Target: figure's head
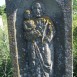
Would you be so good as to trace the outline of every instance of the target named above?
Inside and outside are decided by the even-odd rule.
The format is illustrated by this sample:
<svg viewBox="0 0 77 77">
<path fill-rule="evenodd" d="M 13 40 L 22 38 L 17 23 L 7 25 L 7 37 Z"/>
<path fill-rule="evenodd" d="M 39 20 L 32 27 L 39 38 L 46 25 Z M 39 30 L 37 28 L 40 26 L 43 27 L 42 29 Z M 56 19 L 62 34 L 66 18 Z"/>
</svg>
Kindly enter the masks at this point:
<svg viewBox="0 0 77 77">
<path fill-rule="evenodd" d="M 41 3 L 39 2 L 34 2 L 32 6 L 32 12 L 35 17 L 41 17 L 43 14 L 43 7 Z"/>
<path fill-rule="evenodd" d="M 29 10 L 25 10 L 24 15 L 25 20 L 26 19 L 30 19 L 31 17 L 31 11 Z"/>
</svg>

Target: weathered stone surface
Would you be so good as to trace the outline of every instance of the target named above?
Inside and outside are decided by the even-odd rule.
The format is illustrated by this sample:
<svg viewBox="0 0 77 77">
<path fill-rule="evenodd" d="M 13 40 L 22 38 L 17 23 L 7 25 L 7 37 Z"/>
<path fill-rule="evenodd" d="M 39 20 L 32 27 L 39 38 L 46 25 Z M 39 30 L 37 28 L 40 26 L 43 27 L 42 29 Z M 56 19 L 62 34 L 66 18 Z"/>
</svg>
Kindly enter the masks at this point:
<svg viewBox="0 0 77 77">
<path fill-rule="evenodd" d="M 56 32 L 56 36 L 54 38 L 54 68 L 53 68 L 54 70 L 53 77 L 72 77 L 72 49 L 71 51 L 72 47 L 72 17 L 71 13 L 72 13 L 71 7 L 72 1 L 66 0 L 39 0 L 41 1 L 45 4 L 46 8 L 46 14 L 51 17 L 51 18 L 53 21 L 55 25 Z M 24 64 L 26 64 L 26 58 L 27 56 L 26 51 L 27 53 L 26 48 L 26 43 L 23 42 L 25 42 L 23 38 L 23 31 L 22 27 L 23 29 L 22 23 L 23 25 L 23 13 L 25 9 L 29 9 L 31 5 L 34 0 L 6 0 L 7 17 L 8 21 L 9 37 L 10 49 L 13 62 L 14 72 L 14 77 L 20 77 L 21 74 L 21 77 L 26 77 L 26 67 L 28 67 Z"/>
</svg>

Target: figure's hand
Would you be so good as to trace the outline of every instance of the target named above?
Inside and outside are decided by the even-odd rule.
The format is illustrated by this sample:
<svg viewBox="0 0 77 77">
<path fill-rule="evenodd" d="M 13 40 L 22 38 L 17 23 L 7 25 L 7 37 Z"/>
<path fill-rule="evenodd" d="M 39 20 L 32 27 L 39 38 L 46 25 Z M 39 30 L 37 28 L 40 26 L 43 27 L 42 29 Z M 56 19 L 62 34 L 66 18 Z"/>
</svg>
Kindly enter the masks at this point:
<svg viewBox="0 0 77 77">
<path fill-rule="evenodd" d="M 43 23 L 46 27 L 48 25 L 49 21 L 45 19 L 44 19 Z"/>
<path fill-rule="evenodd" d="M 39 30 L 36 30 L 36 34 L 39 36 L 43 36 L 42 35 Z"/>
</svg>

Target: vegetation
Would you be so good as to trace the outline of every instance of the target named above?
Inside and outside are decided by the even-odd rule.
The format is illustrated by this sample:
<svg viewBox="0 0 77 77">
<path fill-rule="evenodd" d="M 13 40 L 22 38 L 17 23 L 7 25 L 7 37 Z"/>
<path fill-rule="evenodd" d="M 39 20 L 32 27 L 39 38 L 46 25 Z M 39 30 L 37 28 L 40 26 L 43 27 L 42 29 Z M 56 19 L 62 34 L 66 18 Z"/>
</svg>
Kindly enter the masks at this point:
<svg viewBox="0 0 77 77">
<path fill-rule="evenodd" d="M 74 70 L 73 68 L 74 71 L 73 76 L 76 77 L 77 77 L 77 0 L 72 0 L 74 1 L 73 4 L 73 64 Z"/>
<path fill-rule="evenodd" d="M 1 6 L 0 7 L 0 15 L 3 15 L 5 12 L 5 5 Z"/>
<path fill-rule="evenodd" d="M 9 46 L 8 35 L 7 22 L 5 11 L 5 6 L 0 6 L 0 15 L 2 16 L 3 22 L 3 27 L 1 28 L 0 26 L 0 77 L 12 77 L 12 68 L 11 61 L 9 53 L 10 53 L 9 50 Z"/>
</svg>

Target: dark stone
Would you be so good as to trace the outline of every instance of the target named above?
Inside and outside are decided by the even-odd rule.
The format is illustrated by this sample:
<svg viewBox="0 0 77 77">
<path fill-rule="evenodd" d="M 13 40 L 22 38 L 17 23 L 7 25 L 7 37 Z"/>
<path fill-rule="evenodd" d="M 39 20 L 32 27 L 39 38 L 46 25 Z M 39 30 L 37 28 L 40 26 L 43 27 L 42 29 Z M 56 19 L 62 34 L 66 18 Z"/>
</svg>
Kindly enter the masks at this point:
<svg viewBox="0 0 77 77">
<path fill-rule="evenodd" d="M 56 34 L 54 38 L 54 65 L 53 70 L 54 68 L 53 77 L 72 77 L 73 72 L 71 71 L 73 70 L 72 67 L 73 67 L 72 64 L 72 8 L 71 4 L 72 6 L 72 1 L 66 0 L 39 0 L 43 2 L 46 7 L 46 15 L 48 15 L 53 21 L 55 26 Z M 10 49 L 13 62 L 14 72 L 14 77 L 19 77 L 20 74 L 22 77 L 26 77 L 26 71 L 27 73 L 26 69 L 27 65 L 26 67 L 27 57 L 27 52 L 28 52 L 26 48 L 27 48 L 27 42 L 22 38 L 24 38 L 23 33 L 23 14 L 25 9 L 29 9 L 31 7 L 32 3 L 35 0 L 6 0 L 6 7 L 7 15 L 8 25 L 9 39 Z"/>
</svg>

